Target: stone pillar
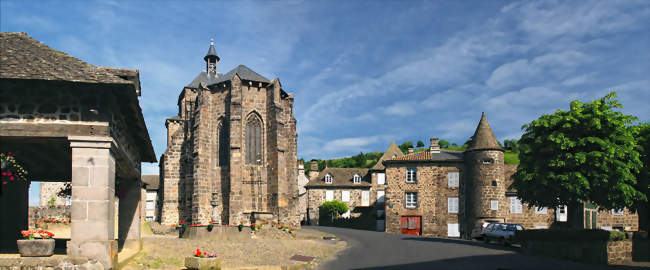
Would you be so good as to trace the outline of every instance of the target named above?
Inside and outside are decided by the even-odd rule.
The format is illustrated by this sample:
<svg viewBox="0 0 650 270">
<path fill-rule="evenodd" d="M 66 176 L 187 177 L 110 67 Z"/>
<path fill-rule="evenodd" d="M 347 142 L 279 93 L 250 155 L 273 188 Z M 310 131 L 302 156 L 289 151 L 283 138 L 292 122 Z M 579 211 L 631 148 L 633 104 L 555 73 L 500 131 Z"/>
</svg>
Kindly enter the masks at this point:
<svg viewBox="0 0 650 270">
<path fill-rule="evenodd" d="M 140 179 L 120 179 L 120 183 L 118 189 L 119 202 L 118 233 L 119 245 L 120 249 L 124 248 L 131 249 L 135 249 L 139 250 L 141 247 L 141 220 L 142 216 L 141 207 L 141 183 Z"/>
<path fill-rule="evenodd" d="M 114 239 L 115 170 L 115 159 L 110 149 L 116 145 L 110 137 L 80 136 L 70 136 L 69 139 L 72 152 L 72 176 L 71 183 L 72 187 L 71 224 L 71 239 L 68 243 L 68 257 L 83 257 L 96 260 L 103 264 L 106 269 L 115 268 L 117 263 L 117 243 Z"/>
</svg>

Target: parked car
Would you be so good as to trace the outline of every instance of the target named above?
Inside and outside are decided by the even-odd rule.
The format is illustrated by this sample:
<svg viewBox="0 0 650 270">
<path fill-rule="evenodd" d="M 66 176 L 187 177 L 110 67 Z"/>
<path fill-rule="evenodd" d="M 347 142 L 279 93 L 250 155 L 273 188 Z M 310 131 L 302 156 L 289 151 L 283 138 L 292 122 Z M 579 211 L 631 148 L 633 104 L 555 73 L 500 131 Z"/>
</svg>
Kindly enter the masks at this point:
<svg viewBox="0 0 650 270">
<path fill-rule="evenodd" d="M 474 228 L 472 229 L 471 234 L 471 238 L 474 239 L 480 240 L 484 238 L 484 231 L 488 225 L 494 223 L 492 222 L 484 222 L 482 223 L 476 224 Z"/>
<path fill-rule="evenodd" d="M 514 243 L 519 243 L 519 242 L 514 233 L 519 230 L 524 230 L 523 226 L 519 224 L 509 223 L 492 223 L 487 226 L 484 230 L 484 236 L 483 238 L 484 242 L 488 243 L 493 240 L 497 241 L 504 246 L 508 246 Z"/>
</svg>

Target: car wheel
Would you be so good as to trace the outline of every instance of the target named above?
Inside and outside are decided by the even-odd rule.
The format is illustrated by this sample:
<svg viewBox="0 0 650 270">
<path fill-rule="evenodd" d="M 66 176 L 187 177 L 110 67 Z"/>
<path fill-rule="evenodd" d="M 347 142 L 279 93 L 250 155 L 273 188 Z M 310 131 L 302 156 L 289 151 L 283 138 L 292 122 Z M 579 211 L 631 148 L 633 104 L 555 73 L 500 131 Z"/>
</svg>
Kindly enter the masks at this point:
<svg viewBox="0 0 650 270">
<path fill-rule="evenodd" d="M 483 236 L 483 242 L 487 244 L 488 242 L 489 244 L 489 240 L 488 236 Z"/>
<path fill-rule="evenodd" d="M 503 242 L 503 246 L 508 247 L 510 246 L 510 242 L 508 240 L 504 239 L 501 241 Z"/>
</svg>

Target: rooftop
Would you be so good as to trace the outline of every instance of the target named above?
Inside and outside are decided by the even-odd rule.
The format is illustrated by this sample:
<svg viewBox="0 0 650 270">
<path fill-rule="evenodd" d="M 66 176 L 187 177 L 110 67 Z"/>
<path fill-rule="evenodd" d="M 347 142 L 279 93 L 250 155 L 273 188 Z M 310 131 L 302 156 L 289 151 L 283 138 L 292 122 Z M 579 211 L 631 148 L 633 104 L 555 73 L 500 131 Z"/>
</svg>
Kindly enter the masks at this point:
<svg viewBox="0 0 650 270">
<path fill-rule="evenodd" d="M 370 187 L 371 180 L 368 173 L 369 169 L 357 168 L 326 168 L 319 173 L 318 177 L 314 180 L 309 181 L 306 187 L 339 187 L 343 186 L 348 187 Z M 359 174 L 362 178 L 360 184 L 353 184 L 353 178 L 355 174 Z M 325 184 L 325 177 L 328 173 L 333 177 L 332 184 Z"/>
</svg>

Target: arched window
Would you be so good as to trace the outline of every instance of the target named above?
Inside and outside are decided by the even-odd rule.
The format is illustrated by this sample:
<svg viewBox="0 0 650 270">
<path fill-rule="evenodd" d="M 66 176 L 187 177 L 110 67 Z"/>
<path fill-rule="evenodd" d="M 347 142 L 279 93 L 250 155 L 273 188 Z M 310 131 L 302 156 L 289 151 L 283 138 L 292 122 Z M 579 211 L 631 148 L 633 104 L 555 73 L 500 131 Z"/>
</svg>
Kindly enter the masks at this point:
<svg viewBox="0 0 650 270">
<path fill-rule="evenodd" d="M 331 174 L 327 174 L 325 177 L 325 183 L 329 184 L 333 184 L 332 183 L 333 178 Z"/>
<path fill-rule="evenodd" d="M 246 124 L 246 164 L 262 164 L 262 138 L 261 134 L 262 127 L 260 119 L 256 115 L 252 114 L 253 115 L 249 116 Z"/>
<path fill-rule="evenodd" d="M 229 153 L 228 132 L 226 127 L 224 127 L 223 122 L 219 124 L 217 129 L 218 139 L 218 146 L 219 144 L 218 153 L 218 161 L 219 166 L 226 166 L 228 165 Z"/>
<path fill-rule="evenodd" d="M 355 174 L 353 178 L 353 183 L 356 184 L 360 184 L 361 180 L 361 176 L 359 174 Z"/>
</svg>

